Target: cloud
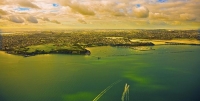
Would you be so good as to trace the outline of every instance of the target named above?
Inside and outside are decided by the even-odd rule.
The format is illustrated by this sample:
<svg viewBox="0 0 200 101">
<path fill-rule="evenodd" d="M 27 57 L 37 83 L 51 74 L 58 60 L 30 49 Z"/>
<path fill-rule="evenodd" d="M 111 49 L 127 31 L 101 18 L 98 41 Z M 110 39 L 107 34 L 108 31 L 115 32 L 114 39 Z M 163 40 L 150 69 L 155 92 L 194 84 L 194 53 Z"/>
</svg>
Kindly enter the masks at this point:
<svg viewBox="0 0 200 101">
<path fill-rule="evenodd" d="M 58 24 L 62 24 L 56 20 L 53 20 L 51 21 L 50 22 Z"/>
<path fill-rule="evenodd" d="M 6 0 L 0 0 L 0 5 L 4 5 L 6 2 Z"/>
<path fill-rule="evenodd" d="M 165 20 L 169 19 L 169 16 L 165 14 L 161 13 L 154 13 L 150 12 L 149 15 L 150 20 L 151 19 L 158 20 Z"/>
<path fill-rule="evenodd" d="M 0 15 L 6 15 L 9 14 L 5 11 L 1 9 L 0 10 Z"/>
<path fill-rule="evenodd" d="M 153 21 L 149 21 L 150 24 L 155 25 L 168 25 L 169 23 L 164 21 L 154 20 Z"/>
<path fill-rule="evenodd" d="M 12 15 L 13 16 L 9 16 L 8 19 L 9 21 L 17 23 L 23 23 L 24 21 L 21 17 Z"/>
<path fill-rule="evenodd" d="M 111 15 L 118 16 L 126 16 L 127 12 L 127 4 L 123 3 L 110 3 L 112 4 L 108 4 L 105 8 L 106 8 L 105 11 L 106 12 L 107 11 L 108 13 L 109 11 Z"/>
<path fill-rule="evenodd" d="M 27 16 L 29 17 L 26 17 L 26 20 L 32 23 L 38 23 L 38 21 L 35 17 L 31 16 Z"/>
<path fill-rule="evenodd" d="M 179 21 L 173 21 L 169 24 L 174 25 L 180 25 L 183 24 Z"/>
<path fill-rule="evenodd" d="M 149 12 L 148 8 L 147 8 L 143 6 L 139 7 L 137 7 L 133 8 L 133 14 L 138 18 L 147 18 L 149 16 Z"/>
<path fill-rule="evenodd" d="M 72 8 L 72 10 L 77 12 L 83 15 L 95 15 L 94 11 L 93 11 L 87 7 L 88 6 L 83 5 L 76 3 L 78 4 L 72 4 L 68 6 L 71 8 Z"/>
<path fill-rule="evenodd" d="M 196 19 L 195 15 L 186 13 L 182 14 L 180 14 L 180 18 L 183 20 L 190 21 L 196 20 Z"/>
<path fill-rule="evenodd" d="M 78 2 L 80 1 L 73 1 L 73 2 L 69 0 L 61 0 L 61 4 L 64 4 L 62 5 L 67 6 L 71 8 L 73 10 L 71 11 L 77 12 L 83 15 L 95 15 L 95 12 L 89 7 L 92 5 L 88 5 L 84 4 Z"/>
<path fill-rule="evenodd" d="M 26 7 L 35 8 L 39 9 L 39 7 L 28 0 L 19 0 L 18 3 L 20 6 Z"/>
<path fill-rule="evenodd" d="M 44 21 L 51 21 L 46 17 L 45 17 L 40 18 Z"/>
<path fill-rule="evenodd" d="M 77 23 L 88 24 L 91 22 L 94 26 L 91 27 L 97 27 L 108 26 L 110 27 L 123 26 L 122 28 L 130 27 L 140 25 L 145 27 L 144 25 L 148 26 L 153 25 L 151 26 L 158 25 L 163 25 L 167 24 L 167 26 L 174 25 L 179 26 L 179 23 L 173 21 L 179 21 L 181 22 L 180 26 L 189 24 L 187 25 L 189 26 L 196 22 L 195 26 L 199 26 L 200 18 L 200 11 L 199 7 L 200 1 L 198 0 L 0 0 L 0 14 L 2 23 L 8 18 L 11 14 L 16 16 L 9 19 L 13 22 L 21 23 L 23 19 L 26 24 L 26 22 L 37 23 L 41 24 L 29 24 L 35 26 L 44 25 L 51 26 L 50 22 L 51 23 L 70 22 L 68 23 L 62 23 L 69 26 L 73 24 L 74 28 Z M 36 19 L 29 17 L 25 17 L 29 15 L 33 15 Z M 53 19 L 56 19 L 60 21 L 54 21 Z M 5 21 L 5 22 L 9 24 L 11 22 Z M 148 19 L 150 23 L 146 23 Z M 143 23 L 141 20 L 145 20 Z"/>
<path fill-rule="evenodd" d="M 117 16 L 125 16 L 125 13 L 123 12 L 117 11 L 112 13 L 114 14 L 112 15 Z"/>
<path fill-rule="evenodd" d="M 78 19 L 78 23 L 79 22 L 83 24 L 87 24 L 87 22 L 86 21 L 82 19 Z"/>
</svg>

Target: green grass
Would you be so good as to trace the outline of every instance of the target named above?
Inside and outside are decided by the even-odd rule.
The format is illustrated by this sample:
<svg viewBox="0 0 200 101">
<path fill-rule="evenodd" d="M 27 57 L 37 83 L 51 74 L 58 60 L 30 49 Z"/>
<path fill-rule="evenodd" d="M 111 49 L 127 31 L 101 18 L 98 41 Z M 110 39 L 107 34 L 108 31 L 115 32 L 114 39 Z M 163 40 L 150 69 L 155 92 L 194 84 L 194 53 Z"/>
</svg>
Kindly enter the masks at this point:
<svg viewBox="0 0 200 101">
<path fill-rule="evenodd" d="M 26 52 L 35 52 L 35 50 L 44 50 L 45 52 L 49 52 L 53 49 L 56 49 L 56 45 L 55 47 L 54 44 L 44 44 L 46 45 L 42 45 L 30 46 L 26 47 L 30 49 Z"/>
<path fill-rule="evenodd" d="M 62 49 L 71 50 L 82 50 L 84 49 L 79 46 L 66 45 L 56 46 L 53 44 L 43 44 L 45 45 L 41 45 L 29 46 L 25 48 L 29 48 L 27 52 L 29 53 L 34 52 L 37 50 L 42 51 L 44 50 L 46 52 L 50 52 L 52 50 L 64 50 Z"/>
</svg>

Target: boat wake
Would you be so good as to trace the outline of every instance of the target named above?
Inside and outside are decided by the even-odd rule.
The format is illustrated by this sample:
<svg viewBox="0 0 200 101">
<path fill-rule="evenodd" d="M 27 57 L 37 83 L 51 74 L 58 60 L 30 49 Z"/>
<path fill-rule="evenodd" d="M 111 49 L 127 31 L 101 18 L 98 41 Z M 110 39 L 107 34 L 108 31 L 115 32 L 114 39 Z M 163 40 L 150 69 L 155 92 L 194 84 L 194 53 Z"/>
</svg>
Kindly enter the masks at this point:
<svg viewBox="0 0 200 101">
<path fill-rule="evenodd" d="M 108 91 L 115 85 L 120 82 L 122 81 L 120 80 L 119 80 L 115 82 L 110 85 L 105 89 L 98 95 L 97 95 L 93 101 L 97 101 Z"/>
</svg>

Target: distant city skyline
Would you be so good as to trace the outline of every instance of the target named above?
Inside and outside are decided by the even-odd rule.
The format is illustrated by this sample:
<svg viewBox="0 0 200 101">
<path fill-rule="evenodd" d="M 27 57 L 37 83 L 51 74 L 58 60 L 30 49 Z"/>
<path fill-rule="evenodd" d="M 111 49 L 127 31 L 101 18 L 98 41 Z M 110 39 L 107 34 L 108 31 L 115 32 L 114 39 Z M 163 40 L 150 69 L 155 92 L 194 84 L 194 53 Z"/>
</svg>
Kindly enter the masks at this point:
<svg viewBox="0 0 200 101">
<path fill-rule="evenodd" d="M 200 10 L 199 8 L 200 4 L 200 0 L 0 0 L 0 29 L 4 30 L 9 30 L 16 29 L 20 30 L 37 29 L 200 29 Z"/>
</svg>

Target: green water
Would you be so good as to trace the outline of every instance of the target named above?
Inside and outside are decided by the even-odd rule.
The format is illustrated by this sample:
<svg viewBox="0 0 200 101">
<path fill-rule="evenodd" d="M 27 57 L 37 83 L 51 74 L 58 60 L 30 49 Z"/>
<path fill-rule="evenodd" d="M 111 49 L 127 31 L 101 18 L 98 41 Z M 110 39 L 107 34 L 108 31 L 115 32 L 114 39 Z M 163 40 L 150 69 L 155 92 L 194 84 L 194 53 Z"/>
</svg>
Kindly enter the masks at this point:
<svg viewBox="0 0 200 101">
<path fill-rule="evenodd" d="M 191 46 L 153 46 L 155 50 L 147 51 L 138 51 L 127 48 L 107 47 L 99 47 L 87 48 L 93 53 L 89 56 L 69 55 L 40 55 L 32 57 L 24 57 L 7 54 L 3 52 L 0 52 L 0 101 L 91 101 L 106 88 L 114 82 L 121 80 L 120 82 L 115 84 L 100 97 L 98 101 L 121 101 L 122 94 L 126 83 L 130 86 L 129 91 L 129 101 L 200 101 L 200 60 L 200 46 Z M 98 61 L 97 57 L 102 57 Z"/>
</svg>

